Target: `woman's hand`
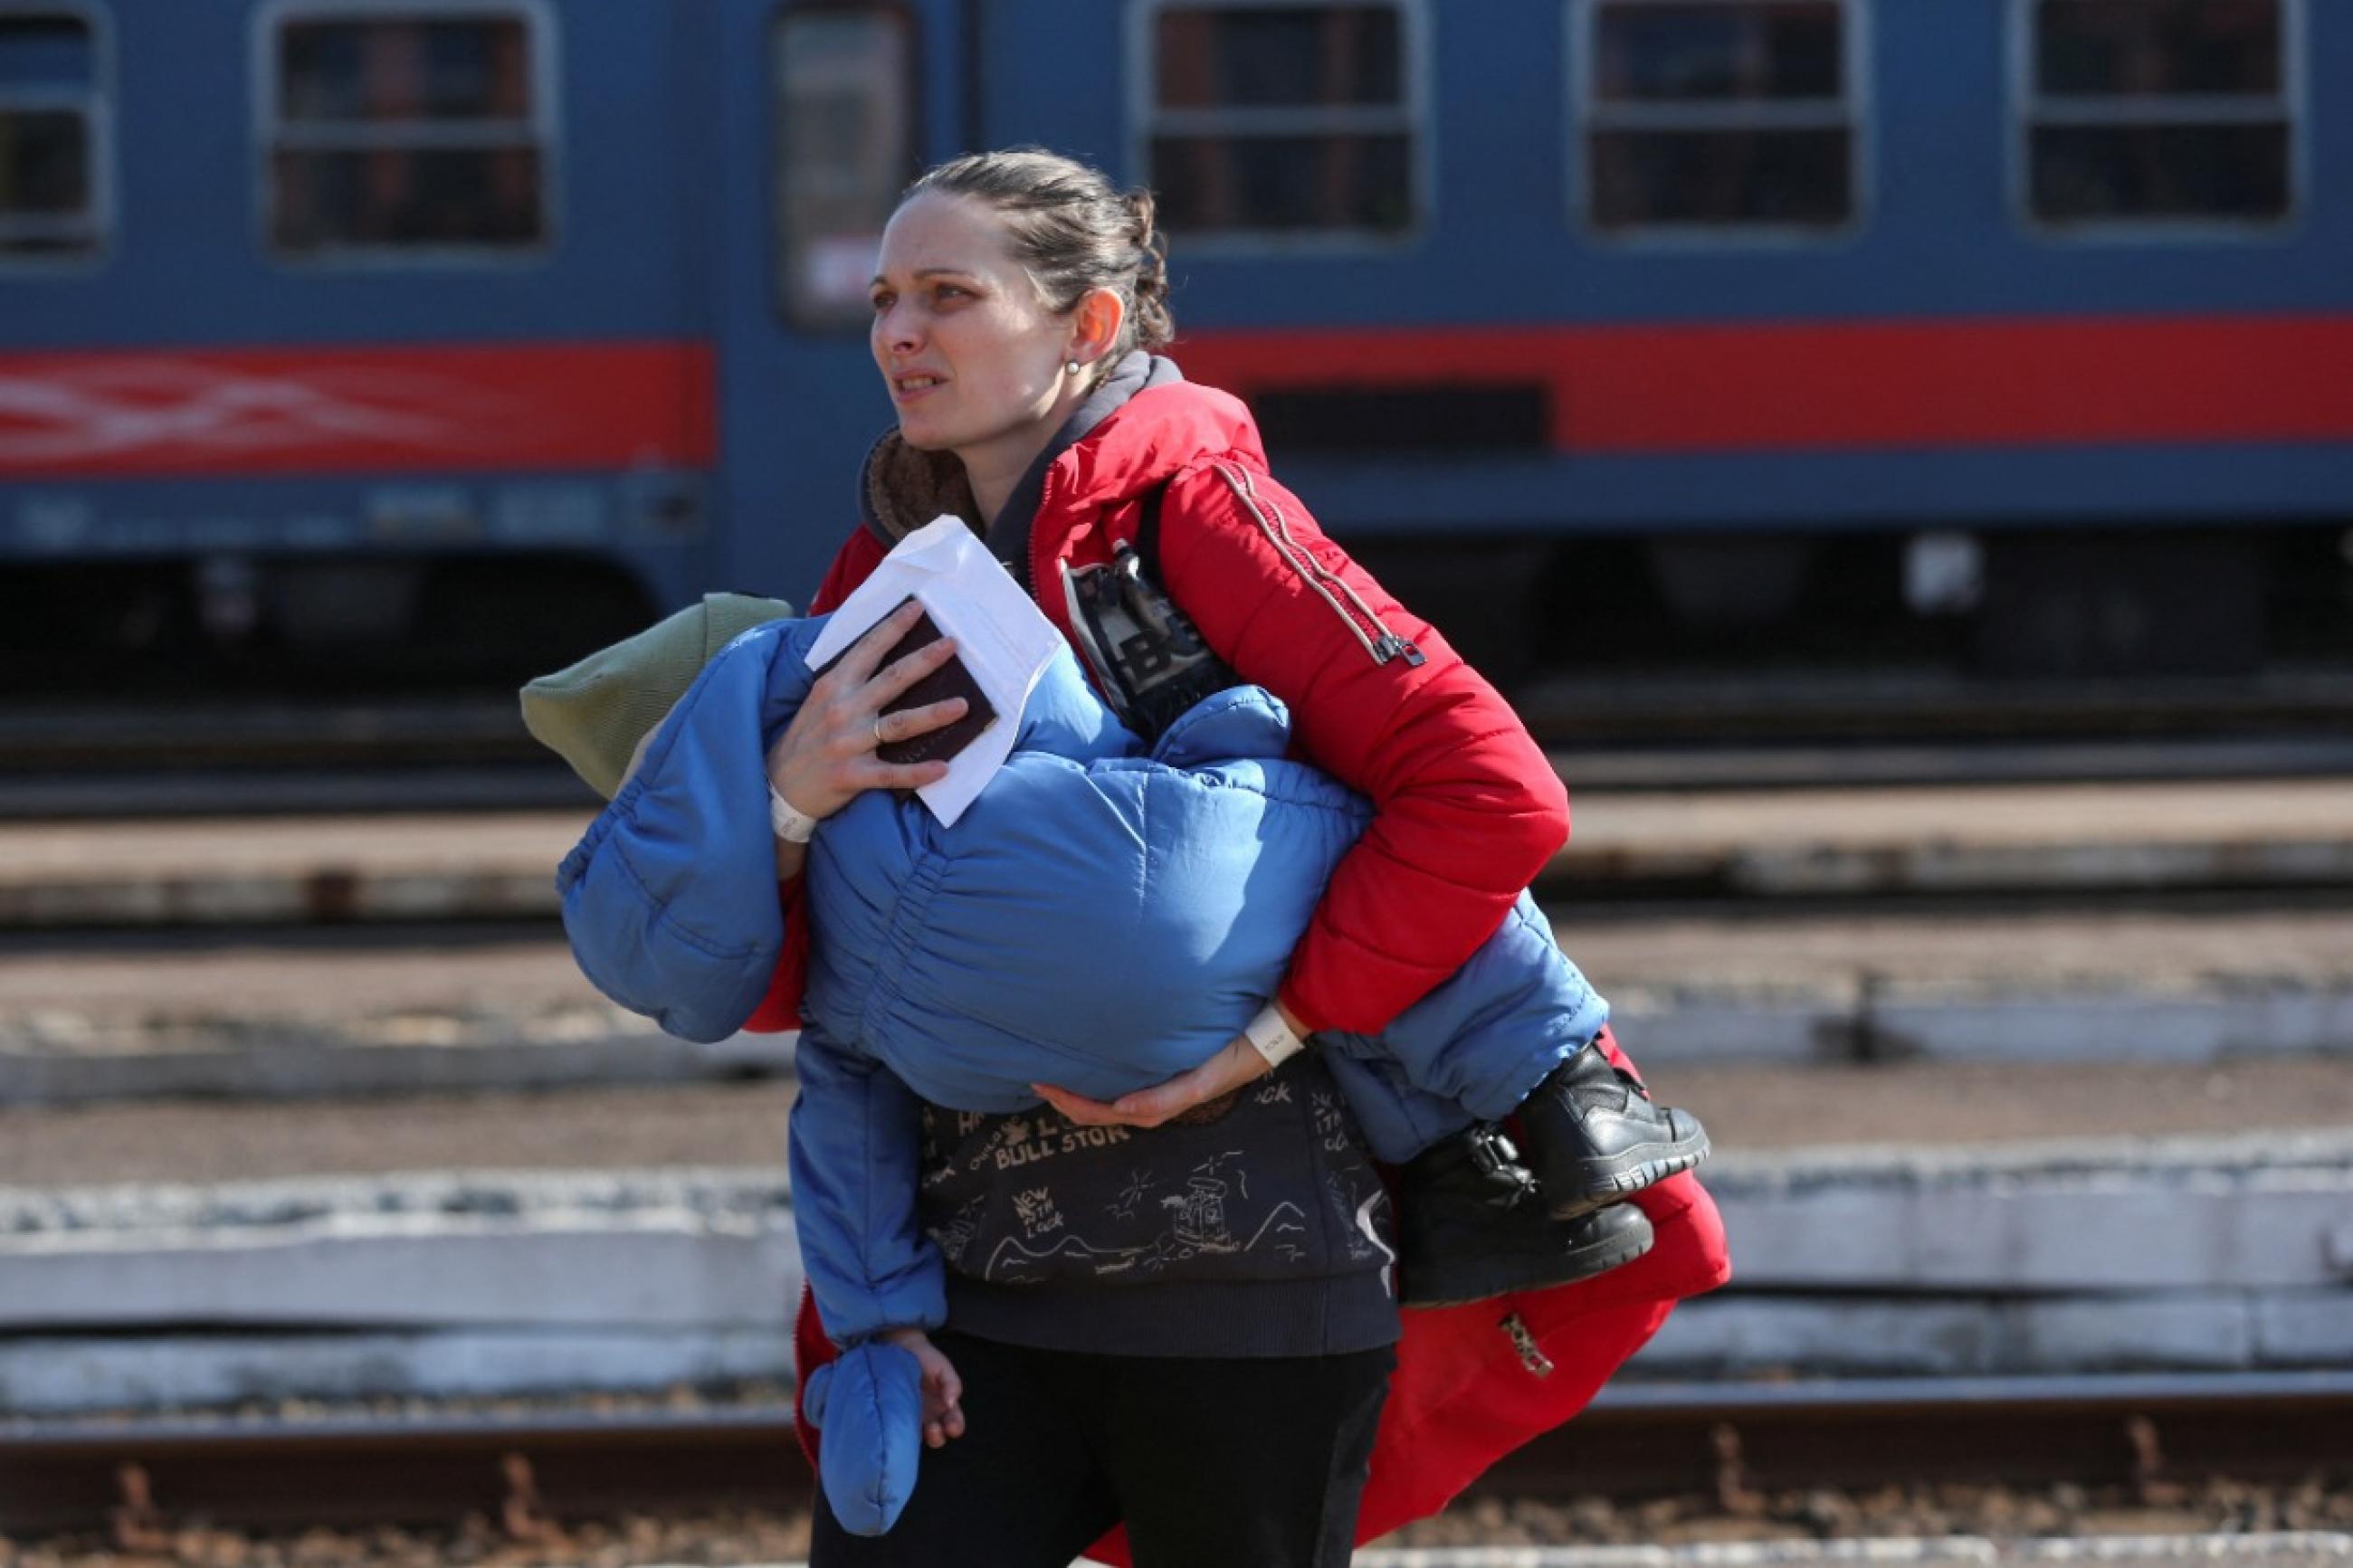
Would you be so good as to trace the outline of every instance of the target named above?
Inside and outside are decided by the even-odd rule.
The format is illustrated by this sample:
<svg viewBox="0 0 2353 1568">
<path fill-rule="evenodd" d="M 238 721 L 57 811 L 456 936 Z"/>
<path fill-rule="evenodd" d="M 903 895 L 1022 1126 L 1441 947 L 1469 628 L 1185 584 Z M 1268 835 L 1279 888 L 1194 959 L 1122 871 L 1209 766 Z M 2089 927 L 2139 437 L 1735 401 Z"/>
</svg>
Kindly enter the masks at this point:
<svg viewBox="0 0 2353 1568">
<path fill-rule="evenodd" d="M 911 1327 L 885 1331 L 878 1337 L 909 1351 L 918 1362 L 923 1395 L 923 1433 L 927 1447 L 937 1448 L 965 1432 L 965 1422 L 960 1407 L 961 1380 L 947 1357 L 935 1347 L 922 1330 Z"/>
<path fill-rule="evenodd" d="M 1121 1124 L 1145 1128 L 1155 1127 L 1195 1107 L 1227 1094 L 1271 1071 L 1266 1059 L 1246 1037 L 1238 1037 L 1203 1064 L 1157 1086 L 1123 1096 L 1113 1102 L 1100 1102 L 1051 1085 L 1033 1084 L 1031 1089 L 1074 1123 L 1088 1126 Z"/>
<path fill-rule="evenodd" d="M 1153 1128 L 1230 1092 L 1273 1070 L 1268 1060 L 1246 1035 L 1237 1037 L 1204 1063 L 1159 1085 L 1104 1102 L 1085 1098 L 1056 1086 L 1033 1083 L 1031 1089 L 1074 1123 L 1088 1126 L 1122 1125 Z M 1303 1042 L 1311 1035 L 1295 1014 L 1278 998 L 1271 1005 Z"/>
<path fill-rule="evenodd" d="M 881 711 L 921 679 L 946 663 L 955 654 L 954 639 L 944 637 L 878 670 L 882 656 L 918 622 L 923 608 L 912 599 L 870 628 L 813 687 L 800 710 L 766 755 L 768 781 L 793 806 L 817 819 L 828 818 L 864 790 L 878 788 L 918 789 L 946 775 L 946 762 L 888 764 L 875 755 L 877 746 L 935 731 L 963 716 L 966 703 L 959 697 L 885 715 Z"/>
</svg>

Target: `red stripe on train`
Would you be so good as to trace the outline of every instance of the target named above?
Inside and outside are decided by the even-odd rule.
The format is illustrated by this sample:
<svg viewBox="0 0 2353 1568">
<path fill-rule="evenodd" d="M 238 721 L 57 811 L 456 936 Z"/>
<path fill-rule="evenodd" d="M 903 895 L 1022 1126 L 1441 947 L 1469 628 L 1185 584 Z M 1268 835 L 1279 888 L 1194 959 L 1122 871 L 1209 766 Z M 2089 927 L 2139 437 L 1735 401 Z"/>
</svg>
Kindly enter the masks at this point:
<svg viewBox="0 0 2353 1568">
<path fill-rule="evenodd" d="M 0 476 L 11 479 L 434 472 L 708 465 L 714 457 L 714 353 L 695 342 L 598 343 L 107 352 L 0 355 Z"/>
<path fill-rule="evenodd" d="M 2353 440 L 2353 316 L 1708 325 L 1233 331 L 1186 335 L 1175 350 L 1191 378 L 1241 392 L 1516 383 L 1547 389 L 1556 448 L 1588 454 L 2134 443 Z M 0 476 L 11 479 L 478 471 L 709 465 L 715 456 L 714 351 L 695 342 L 0 354 Z"/>
<path fill-rule="evenodd" d="M 2353 316 L 1988 320 L 1968 321 L 1243 331 L 1184 335 L 1172 351 L 1189 376 L 1249 396 L 1271 391 L 1534 383 L 1548 390 L 1554 446 L 1585 454 L 1978 447 L 2093 443 L 2325 441 L 2353 439 Z"/>
</svg>

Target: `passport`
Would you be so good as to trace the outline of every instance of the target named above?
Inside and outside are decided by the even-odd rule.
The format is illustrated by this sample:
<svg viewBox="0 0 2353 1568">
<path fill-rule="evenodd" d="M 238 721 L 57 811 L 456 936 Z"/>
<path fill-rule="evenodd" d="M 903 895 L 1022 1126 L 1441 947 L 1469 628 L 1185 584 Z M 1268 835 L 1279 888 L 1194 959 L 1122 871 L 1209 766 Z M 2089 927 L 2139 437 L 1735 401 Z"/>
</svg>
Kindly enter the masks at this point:
<svg viewBox="0 0 2353 1568">
<path fill-rule="evenodd" d="M 902 740 L 882 743 L 875 754 L 887 763 L 903 764 L 948 760 L 959 752 L 997 720 L 997 714 L 959 655 L 921 679 L 881 710 L 887 714 L 960 696 L 966 700 L 966 711 L 961 718 L 944 727 Z M 910 630 L 885 653 L 876 668 L 878 671 L 944 636 L 927 608 Z M 816 672 L 820 677 L 839 662 L 840 655 Z"/>
</svg>

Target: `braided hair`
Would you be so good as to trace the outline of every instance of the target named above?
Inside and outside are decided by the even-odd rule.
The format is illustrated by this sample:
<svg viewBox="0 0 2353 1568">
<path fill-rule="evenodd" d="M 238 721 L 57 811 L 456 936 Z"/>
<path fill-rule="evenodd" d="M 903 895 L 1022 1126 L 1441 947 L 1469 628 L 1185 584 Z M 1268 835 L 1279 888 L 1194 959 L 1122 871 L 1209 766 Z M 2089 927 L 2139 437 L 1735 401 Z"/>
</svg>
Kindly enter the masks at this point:
<svg viewBox="0 0 2353 1568">
<path fill-rule="evenodd" d="M 1122 191 L 1107 175 L 1085 163 L 1031 145 L 957 157 L 928 170 L 902 194 L 901 204 L 925 193 L 973 197 L 999 212 L 1006 222 L 1010 255 L 1028 270 L 1052 311 L 1065 314 L 1093 289 L 1110 288 L 1119 294 L 1125 308 L 1119 338 L 1094 368 L 1098 379 L 1132 349 L 1157 350 L 1174 340 L 1175 325 L 1167 302 L 1166 239 L 1155 227 L 1155 199 L 1146 188 Z"/>
</svg>

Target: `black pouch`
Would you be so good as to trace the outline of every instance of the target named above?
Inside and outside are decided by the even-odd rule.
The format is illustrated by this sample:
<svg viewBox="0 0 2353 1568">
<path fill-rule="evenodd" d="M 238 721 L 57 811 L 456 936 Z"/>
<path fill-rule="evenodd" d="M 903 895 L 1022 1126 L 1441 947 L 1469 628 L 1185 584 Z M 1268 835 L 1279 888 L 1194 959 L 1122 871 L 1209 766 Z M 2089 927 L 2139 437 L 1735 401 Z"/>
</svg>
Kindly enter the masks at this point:
<svg viewBox="0 0 2353 1568">
<path fill-rule="evenodd" d="M 1062 569 L 1070 621 L 1092 675 L 1122 721 L 1149 744 L 1155 742 L 1180 715 L 1204 699 L 1239 683 L 1239 676 L 1207 646 L 1197 627 L 1157 581 L 1157 532 L 1163 489 L 1155 489 L 1145 497 L 1138 542 L 1116 541 L 1110 564 Z"/>
<path fill-rule="evenodd" d="M 997 719 L 996 710 L 960 656 L 932 671 L 882 707 L 876 718 L 958 696 L 965 700 L 967 711 L 959 720 L 924 733 L 892 742 L 879 741 L 874 754 L 885 763 L 904 764 L 952 759 Z M 914 625 L 878 660 L 877 671 L 939 639 L 943 634 L 927 607 Z M 812 674 L 819 679 L 839 664 L 849 649 L 846 647 Z M 904 599 L 889 613 L 894 614 L 909 601 Z"/>
</svg>

